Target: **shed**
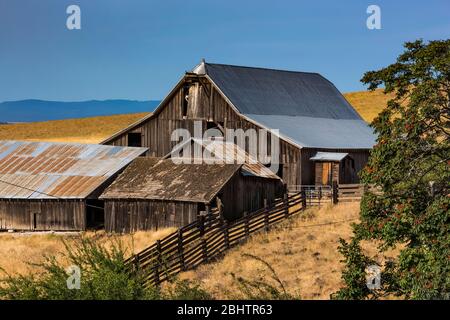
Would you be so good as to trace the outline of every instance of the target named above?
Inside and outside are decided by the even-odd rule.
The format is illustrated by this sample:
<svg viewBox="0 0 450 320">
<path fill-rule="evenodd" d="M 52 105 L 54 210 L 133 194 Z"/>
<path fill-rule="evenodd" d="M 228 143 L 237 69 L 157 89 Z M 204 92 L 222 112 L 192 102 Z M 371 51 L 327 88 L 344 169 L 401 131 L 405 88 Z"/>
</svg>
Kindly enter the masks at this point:
<svg viewBox="0 0 450 320">
<path fill-rule="evenodd" d="M 348 153 L 322 152 L 318 152 L 309 159 L 315 163 L 315 185 L 332 185 L 333 183 L 342 184 L 350 183 L 356 180 L 357 173 L 355 169 L 355 163 Z"/>
<path fill-rule="evenodd" d="M 241 216 L 245 211 L 249 212 L 263 207 L 265 199 L 269 202 L 282 195 L 283 187 L 280 178 L 267 178 L 243 173 L 241 164 L 176 164 L 170 159 L 148 158 L 138 158 L 110 185 L 100 197 L 105 203 L 105 231 L 122 233 L 171 227 L 179 227 L 190 223 L 196 220 L 200 214 L 207 214 L 217 210 L 226 219 L 232 220 Z"/>
<path fill-rule="evenodd" d="M 92 223 L 103 221 L 103 204 L 97 198 L 106 187 L 132 160 L 146 152 L 146 148 L 118 147 L 99 145 L 12 141 L 0 141 L 0 229 L 29 230 L 85 230 Z"/>
</svg>

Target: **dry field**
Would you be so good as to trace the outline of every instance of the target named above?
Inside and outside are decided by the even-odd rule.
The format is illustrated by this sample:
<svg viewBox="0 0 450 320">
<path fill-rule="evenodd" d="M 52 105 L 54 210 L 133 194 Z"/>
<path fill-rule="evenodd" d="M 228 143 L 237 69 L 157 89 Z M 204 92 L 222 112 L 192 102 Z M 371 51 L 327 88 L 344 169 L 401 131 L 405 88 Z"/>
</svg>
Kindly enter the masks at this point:
<svg viewBox="0 0 450 320">
<path fill-rule="evenodd" d="M 30 264 L 43 262 L 45 255 L 60 258 L 64 257 L 62 254 L 65 250 L 63 240 L 69 243 L 78 237 L 80 237 L 80 233 L 68 233 L 55 234 L 47 233 L 12 233 L 0 233 L 0 268 L 9 273 L 22 273 L 35 272 L 39 271 L 36 267 Z M 132 235 L 107 235 L 104 231 L 96 232 L 86 232 L 84 235 L 92 238 L 107 246 L 112 244 L 118 239 L 122 242 L 128 253 L 132 252 L 137 253 L 153 243 L 157 240 L 175 231 L 174 227 L 151 232 L 138 232 Z M 3 276 L 0 270 L 0 278 Z"/>
<path fill-rule="evenodd" d="M 385 95 L 382 89 L 378 89 L 372 92 L 365 91 L 346 93 L 344 95 L 347 100 L 356 110 L 361 116 L 364 120 L 370 123 L 387 105 L 388 100 L 394 97 L 391 95 Z"/>
<path fill-rule="evenodd" d="M 75 119 L 30 123 L 5 125 L 0 125 L 0 140 L 19 140 L 38 141 L 61 142 L 88 143 L 98 143 L 109 136 L 133 123 L 146 115 L 146 113 L 139 113 L 135 114 L 131 114 Z M 363 91 L 343 94 L 346 98 L 367 122 L 371 122 L 376 115 L 385 107 L 389 96 L 384 95 L 381 89 L 373 92 Z"/>
<path fill-rule="evenodd" d="M 351 223 L 358 222 L 359 210 L 359 203 L 351 203 L 308 210 L 275 227 L 272 231 L 255 235 L 247 242 L 229 251 L 221 260 L 201 266 L 195 270 L 182 273 L 181 278 L 199 281 L 203 287 L 212 293 L 215 298 L 222 299 L 236 299 L 241 298 L 236 281 L 231 275 L 253 281 L 270 280 L 271 274 L 267 267 L 247 254 L 261 258 L 270 264 L 284 284 L 288 292 L 299 295 L 303 299 L 329 299 L 331 293 L 335 292 L 342 285 L 341 276 L 342 264 L 339 260 L 343 259 L 338 252 L 339 238 L 349 239 L 351 232 Z M 375 255 L 375 244 L 365 244 L 365 251 L 380 263 L 384 261 L 385 257 Z M 275 284 L 272 280 L 267 282 Z M 392 251 L 388 256 L 393 256 Z"/>
<path fill-rule="evenodd" d="M 118 115 L 76 119 L 29 123 L 0 125 L 0 140 L 19 140 L 36 141 L 59 142 L 88 143 L 99 143 L 99 142 L 147 115 L 149 113 L 138 113 L 132 114 Z"/>
</svg>

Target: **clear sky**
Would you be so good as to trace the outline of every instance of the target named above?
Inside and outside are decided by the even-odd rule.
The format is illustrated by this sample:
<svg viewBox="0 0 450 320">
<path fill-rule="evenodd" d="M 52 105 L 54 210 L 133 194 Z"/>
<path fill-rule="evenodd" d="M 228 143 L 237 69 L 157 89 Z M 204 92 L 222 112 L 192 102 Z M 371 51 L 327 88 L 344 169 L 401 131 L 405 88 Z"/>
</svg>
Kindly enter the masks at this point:
<svg viewBox="0 0 450 320">
<path fill-rule="evenodd" d="M 145 0 L 0 0 L 0 101 L 26 99 L 30 98 L 67 101 L 97 99 L 135 99 L 139 100 L 162 99 L 185 72 L 193 67 L 203 58 L 210 62 L 319 72 L 330 80 L 343 92 L 365 89 L 359 81 L 364 72 L 384 66 L 392 62 L 402 50 L 402 42 L 419 38 L 427 40 L 450 38 L 450 0 L 405 1 L 357 0 L 334 1 L 312 0 L 308 1 L 220 0 L 159 1 Z M 68 30 L 66 26 L 66 9 L 71 3 L 81 7 L 81 30 Z M 381 30 L 370 30 L 366 27 L 367 7 L 373 3 L 381 8 Z"/>
</svg>

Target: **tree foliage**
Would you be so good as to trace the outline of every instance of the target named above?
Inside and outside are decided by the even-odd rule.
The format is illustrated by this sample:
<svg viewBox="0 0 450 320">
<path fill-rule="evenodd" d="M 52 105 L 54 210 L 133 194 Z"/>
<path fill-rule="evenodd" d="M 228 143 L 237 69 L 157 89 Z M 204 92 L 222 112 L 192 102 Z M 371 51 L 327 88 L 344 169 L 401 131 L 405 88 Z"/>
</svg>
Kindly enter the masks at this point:
<svg viewBox="0 0 450 320">
<path fill-rule="evenodd" d="M 343 275 L 346 286 L 336 294 L 336 298 L 357 299 L 387 295 L 396 295 L 409 299 L 450 299 L 450 234 L 449 221 L 450 191 L 450 40 L 425 42 L 419 41 L 404 43 L 405 51 L 398 57 L 396 62 L 383 69 L 365 73 L 361 81 L 369 86 L 370 91 L 384 85 L 384 92 L 394 94 L 387 107 L 371 124 L 378 137 L 367 165 L 361 175 L 363 183 L 377 186 L 381 192 L 365 194 L 362 200 L 360 223 L 354 226 L 354 236 L 350 244 L 342 240 L 340 249 L 346 265 Z M 398 258 L 385 264 L 382 275 L 382 285 L 379 290 L 371 291 L 366 286 L 364 270 L 371 261 L 361 252 L 360 240 L 379 240 L 381 244 L 379 248 L 380 252 L 397 247 L 401 248 Z"/>
</svg>

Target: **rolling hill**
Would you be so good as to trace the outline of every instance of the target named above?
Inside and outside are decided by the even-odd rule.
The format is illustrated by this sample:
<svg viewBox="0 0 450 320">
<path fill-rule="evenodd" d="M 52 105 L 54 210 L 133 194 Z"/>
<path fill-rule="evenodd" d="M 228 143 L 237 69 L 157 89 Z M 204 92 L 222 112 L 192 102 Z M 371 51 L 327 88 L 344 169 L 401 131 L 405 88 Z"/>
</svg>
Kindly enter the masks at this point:
<svg viewBox="0 0 450 320">
<path fill-rule="evenodd" d="M 27 123 L 0 125 L 0 140 L 21 140 L 38 141 L 90 143 L 97 143 L 148 114 L 149 113 L 134 113 L 128 114 L 75 119 Z M 382 90 L 377 90 L 373 92 L 363 91 L 343 94 L 346 98 L 367 122 L 371 122 L 378 113 L 385 107 L 390 96 L 384 95 Z M 148 111 L 154 110 L 149 107 Z"/>
</svg>

